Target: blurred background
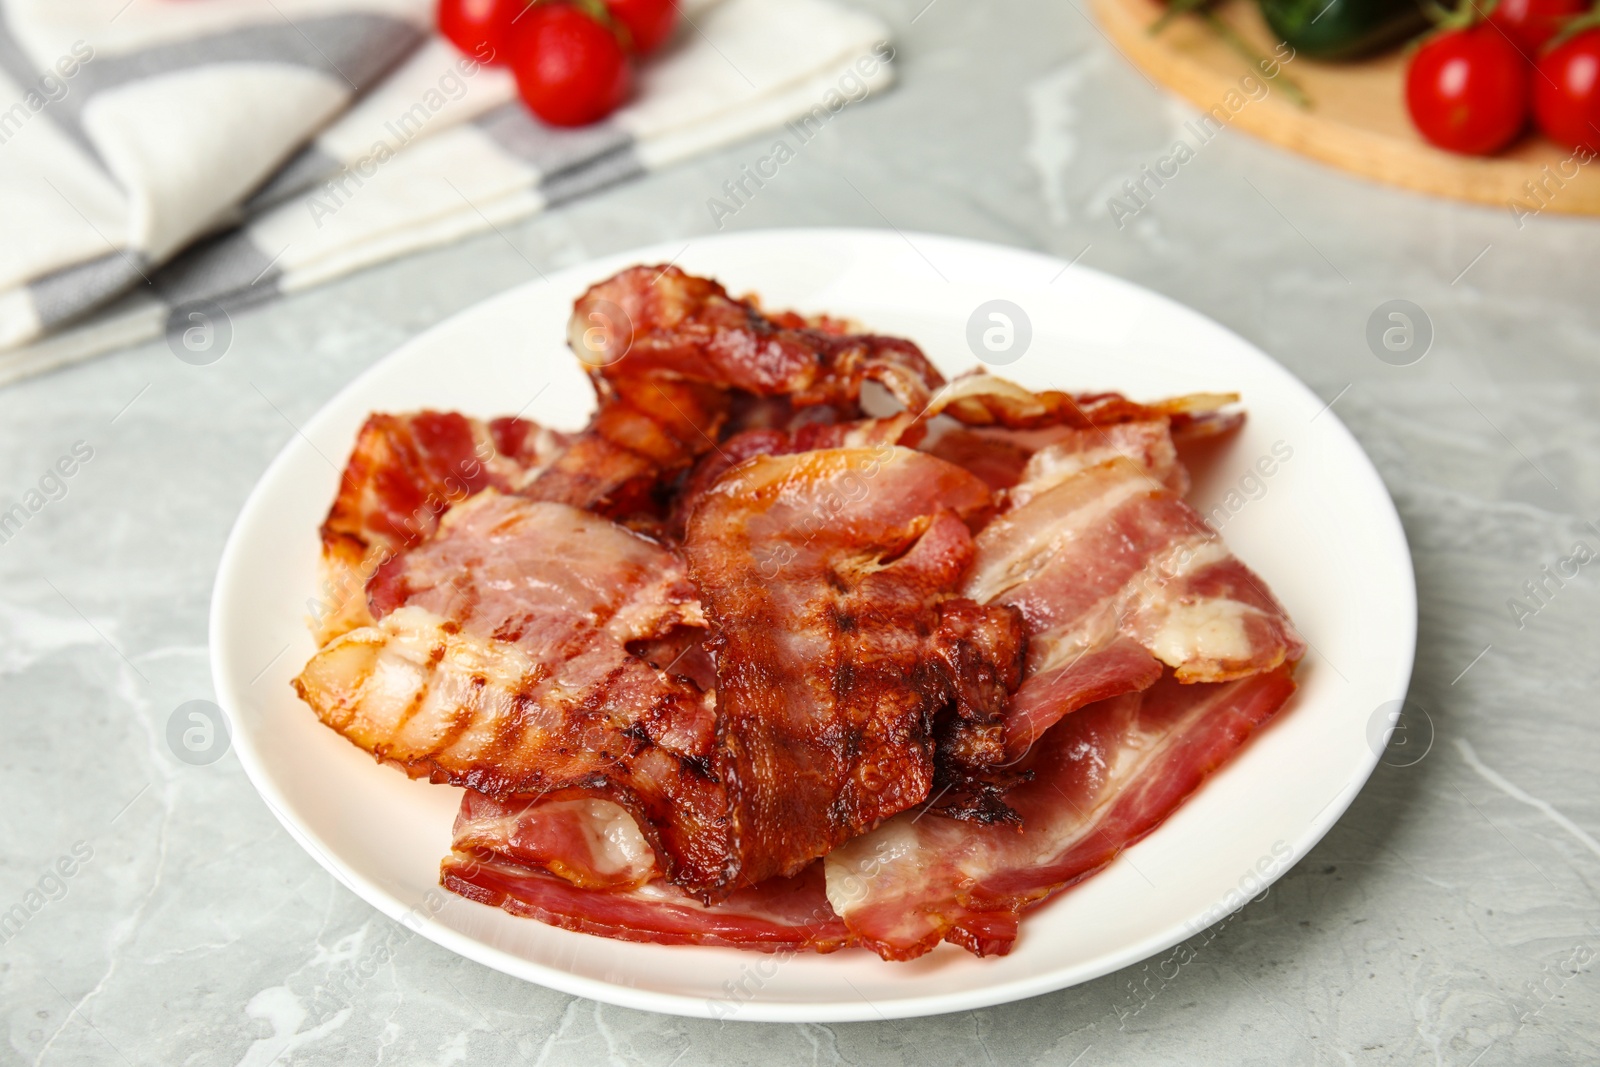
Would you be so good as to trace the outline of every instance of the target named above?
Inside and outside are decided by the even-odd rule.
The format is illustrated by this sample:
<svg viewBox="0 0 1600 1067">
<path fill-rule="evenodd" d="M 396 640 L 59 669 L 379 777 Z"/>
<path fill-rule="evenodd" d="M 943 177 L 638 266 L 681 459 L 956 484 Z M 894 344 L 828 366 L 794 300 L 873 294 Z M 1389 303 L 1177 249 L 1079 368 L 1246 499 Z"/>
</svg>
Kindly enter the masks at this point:
<svg viewBox="0 0 1600 1067">
<path fill-rule="evenodd" d="M 165 85 L 137 50 L 168 59 L 234 28 L 243 0 L 153 0 L 75 5 L 5 0 L 0 111 L 0 376 L 0 511 L 20 503 L 28 515 L 0 532 L 1 908 L 25 900 L 41 873 L 83 841 L 93 859 L 0 947 L 7 1063 L 250 1063 L 1035 1063 L 1219 1062 L 1574 1063 L 1598 1060 L 1600 797 L 1593 788 L 1597 597 L 1591 567 L 1536 602 L 1524 590 L 1577 545 L 1599 546 L 1597 220 L 1576 212 L 1594 177 L 1577 163 L 1561 187 L 1542 176 L 1555 155 L 1532 134 L 1493 156 L 1455 156 L 1423 145 L 1400 106 L 1407 53 L 1389 53 L 1371 128 L 1404 145 L 1384 182 L 1302 156 L 1246 129 L 1251 109 L 1303 112 L 1277 85 L 1243 99 L 1208 138 L 1195 134 L 1205 79 L 1130 50 L 1125 27 L 1075 0 L 843 0 L 801 9 L 757 2 L 746 15 L 692 5 L 661 52 L 638 60 L 623 110 L 560 137 L 527 113 L 505 71 L 466 72 L 431 28 L 432 4 L 321 4 L 384 19 L 361 33 L 306 34 L 320 5 L 261 0 L 297 75 Z M 603 254 L 736 230 L 846 225 L 952 234 L 1042 251 L 1149 287 L 1218 320 L 1279 360 L 1333 406 L 1374 460 L 1399 508 L 1417 567 L 1422 629 L 1411 696 L 1426 712 L 1426 755 L 1386 758 L 1345 819 L 1263 898 L 1230 919 L 1176 981 L 1153 978 L 1147 964 L 1035 1000 L 950 1017 L 836 1026 L 717 1024 L 610 1008 L 513 980 L 408 936 L 345 1010 L 309 1026 L 301 998 L 394 927 L 326 873 L 280 829 L 229 753 L 199 767 L 174 756 L 164 730 L 175 707 L 211 697 L 205 616 L 221 547 L 244 498 L 274 455 L 337 390 L 408 338 L 496 293 Z M 1172 46 L 1234 83 L 1252 69 L 1188 15 Z M 1282 68 L 1329 118 L 1370 89 L 1322 81 L 1299 57 Z M 727 189 L 771 156 L 775 136 L 796 149 L 752 195 Z M 427 204 L 393 191 L 412 171 L 455 184 Z M 413 133 L 385 130 L 434 87 L 444 100 Z M 1381 341 L 1396 308 L 1425 343 L 1420 354 Z M 337 201 L 328 184 L 369 159 L 377 179 Z M 410 68 L 406 94 L 364 114 L 360 103 Z M 1400 188 L 1449 180 L 1481 202 Z M 82 40 L 94 51 L 70 76 L 54 64 Z M 429 139 L 460 135 L 454 158 L 428 158 Z M 233 42 L 237 64 L 260 63 L 253 44 Z"/>
</svg>

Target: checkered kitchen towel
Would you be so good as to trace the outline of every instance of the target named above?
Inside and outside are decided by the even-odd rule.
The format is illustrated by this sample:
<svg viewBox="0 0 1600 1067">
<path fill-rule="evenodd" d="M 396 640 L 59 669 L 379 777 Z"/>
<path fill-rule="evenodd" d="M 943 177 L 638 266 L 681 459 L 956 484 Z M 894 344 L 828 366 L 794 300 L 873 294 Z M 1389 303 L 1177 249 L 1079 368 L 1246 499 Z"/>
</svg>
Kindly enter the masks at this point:
<svg viewBox="0 0 1600 1067">
<path fill-rule="evenodd" d="M 234 308 L 300 289 L 395 256 L 495 227 L 573 197 L 794 120 L 811 132 L 847 103 L 889 83 L 891 54 L 882 24 L 827 0 L 717 0 L 684 3 L 685 23 L 675 41 L 643 67 L 634 101 L 603 123 L 574 131 L 545 128 L 521 108 L 507 72 L 479 64 L 431 33 L 432 0 L 0 0 L 0 383 L 183 328 L 196 307 Z"/>
</svg>

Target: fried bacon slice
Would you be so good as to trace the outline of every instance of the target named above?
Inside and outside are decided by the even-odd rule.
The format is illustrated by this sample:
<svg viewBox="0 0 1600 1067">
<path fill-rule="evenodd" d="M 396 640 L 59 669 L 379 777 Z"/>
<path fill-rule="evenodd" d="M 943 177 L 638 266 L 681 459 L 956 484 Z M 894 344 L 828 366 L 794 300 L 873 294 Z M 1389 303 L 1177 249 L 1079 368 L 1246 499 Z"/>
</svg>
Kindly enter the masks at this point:
<svg viewBox="0 0 1600 1067">
<path fill-rule="evenodd" d="M 629 941 L 733 947 L 775 952 L 809 950 L 827 954 L 850 943 L 851 936 L 826 899 L 821 863 L 814 863 L 793 878 L 772 879 L 735 892 L 710 907 L 674 885 L 659 881 L 632 888 L 597 889 L 580 887 L 564 879 L 491 856 L 455 851 L 441 865 L 441 885 L 463 897 L 566 929 Z"/>
<path fill-rule="evenodd" d="M 995 518 L 977 536 L 977 555 L 963 593 L 979 603 L 1012 605 L 1020 611 L 1030 630 L 1026 677 L 1015 694 L 1006 720 L 1005 759 L 1015 760 L 1064 715 L 1091 702 L 1151 685 L 1168 664 L 1180 682 L 1224 682 L 1298 662 L 1306 646 L 1262 580 L 1237 560 L 1198 513 L 1136 463 L 1121 456 L 1072 475 L 1031 495 L 1026 503 Z"/>
<path fill-rule="evenodd" d="M 504 495 L 490 488 L 446 515 L 436 536 L 398 558 L 372 581 L 368 595 L 377 617 L 404 604 L 420 606 L 458 622 L 468 633 L 516 643 L 534 653 L 561 647 L 565 627 L 575 621 L 589 630 L 601 626 L 618 644 L 660 637 L 684 626 L 704 627 L 704 612 L 681 559 L 663 546 L 579 509 Z"/>
<path fill-rule="evenodd" d="M 638 266 L 593 286 L 577 301 L 569 327 L 569 343 L 585 363 L 607 383 L 652 372 L 677 380 L 706 382 L 761 397 L 785 396 L 793 406 L 856 405 L 863 380 L 877 381 L 909 409 L 924 407 L 944 381 L 914 343 L 903 339 L 843 332 L 837 328 L 817 328 L 790 313 L 764 314 L 752 298 L 734 299 L 716 281 L 687 274 L 677 267 Z"/>
<path fill-rule="evenodd" d="M 944 707 L 983 721 L 999 716 L 1019 675 L 1021 631 L 1016 613 L 954 598 L 975 550 L 966 522 L 979 520 L 993 505 L 982 481 L 941 460 L 903 448 L 884 446 L 755 458 L 728 471 L 706 494 L 689 521 L 684 551 L 714 629 L 719 727 L 725 748 L 717 772 L 728 788 L 737 886 L 795 874 L 838 844 L 926 798 L 933 779 L 933 718 Z"/>
<path fill-rule="evenodd" d="M 751 299 L 733 299 L 720 284 L 669 266 L 631 268 L 590 288 L 576 303 L 569 328 L 569 344 L 590 372 L 600 406 L 592 423 L 527 491 L 535 497 L 618 514 L 638 505 L 658 484 L 714 448 L 741 397 L 782 398 L 790 409 L 832 405 L 854 419 L 864 381 L 881 383 L 908 411 L 921 411 L 944 380 L 911 341 L 843 333 L 835 322 L 810 323 L 792 314 L 765 315 Z"/>
<path fill-rule="evenodd" d="M 818 450 L 842 448 L 865 448 L 913 443 L 919 419 L 914 413 L 905 412 L 891 417 L 861 419 L 838 423 L 803 423 L 791 430 L 770 428 L 745 430 L 726 438 L 716 451 L 702 455 L 685 477 L 673 501 L 666 530 L 681 541 L 689 517 L 718 479 L 738 464 L 758 456 L 780 456 Z"/>
<path fill-rule="evenodd" d="M 519 418 L 481 419 L 427 410 L 406 414 L 372 414 L 363 425 L 343 473 L 336 498 L 322 528 L 323 597 L 314 605 L 312 628 L 319 646 L 342 633 L 370 622 L 364 586 L 382 564 L 431 535 L 445 510 L 487 487 L 513 492 L 528 483 L 567 445 L 567 436 Z"/>
<path fill-rule="evenodd" d="M 1180 497 L 1186 496 L 1189 488 L 1188 473 L 1180 461 L 1167 418 L 1124 422 L 1083 430 L 1066 430 L 1058 437 L 1030 455 L 1018 480 L 1005 494 L 1007 508 L 1020 507 L 1042 492 L 1100 464 L 1121 457 L 1132 460 L 1153 479 Z"/>
<path fill-rule="evenodd" d="M 969 427 L 1000 427 L 1015 430 L 1061 427 L 1084 430 L 1124 422 L 1169 418 L 1177 436 L 1208 436 L 1229 431 L 1241 422 L 1243 415 L 1223 410 L 1240 399 L 1237 394 L 1198 393 L 1147 403 L 1135 402 L 1118 393 L 1072 394 L 1051 390 L 1035 392 L 1003 378 L 980 372 L 958 377 L 939 392 L 929 411 L 946 414 Z"/>
<path fill-rule="evenodd" d="M 691 885 L 722 884 L 727 874 L 726 796 L 711 770 L 717 741 L 712 697 L 686 677 L 653 666 L 627 649 L 630 643 L 650 640 L 702 621 L 701 608 L 677 555 L 608 521 L 575 508 L 484 491 L 447 513 L 435 538 L 408 552 L 371 598 L 382 619 L 334 640 L 314 657 L 293 684 L 324 722 L 366 750 L 416 776 L 467 787 L 500 798 L 581 789 L 625 807 L 662 858 L 668 875 Z"/>
<path fill-rule="evenodd" d="M 1148 689 L 1099 702 L 1061 721 L 1035 746 L 1026 763 L 1034 778 L 1007 793 L 1007 801 L 1021 813 L 1022 829 L 987 827 L 930 813 L 915 819 L 904 814 L 832 852 L 826 860 L 828 898 L 853 935 L 889 961 L 919 957 L 945 939 L 981 956 L 1007 954 L 1015 941 L 1022 910 L 1100 870 L 1126 848 L 1154 830 L 1287 701 L 1295 688 L 1288 665 L 1238 681 L 1184 686 L 1169 674 Z"/>
<path fill-rule="evenodd" d="M 626 889 L 639 887 L 660 877 L 655 854 L 632 815 L 618 804 L 583 790 L 496 799 L 471 789 L 465 791 L 453 831 L 453 849 L 459 853 L 494 857 L 506 863 L 542 870 L 583 888 Z"/>
<path fill-rule="evenodd" d="M 1066 474 L 1121 454 L 1142 464 L 1159 480 L 1181 495 L 1188 491 L 1187 474 L 1177 457 L 1177 445 L 1217 437 L 1237 429 L 1243 422 L 1243 413 L 1226 409 L 1238 400 L 1237 394 L 1192 394 L 1146 404 L 1112 393 L 1074 395 L 1052 391 L 1035 393 L 1005 379 L 977 372 L 956 379 L 938 393 L 925 413 L 930 429 L 919 447 L 974 472 L 996 490 L 1012 490 L 1011 505 L 1021 504 L 1014 489 L 1020 483 L 1058 480 Z"/>
<path fill-rule="evenodd" d="M 777 879 L 732 893 L 712 908 L 661 879 L 654 852 L 631 815 L 621 806 L 582 790 L 498 800 L 467 789 L 455 825 L 452 852 L 441 865 L 441 884 L 462 896 L 564 928 L 629 940 L 674 944 L 704 944 L 763 949 L 831 951 L 848 943 L 848 933 L 826 900 L 821 864 L 814 864 L 795 879 Z"/>
</svg>

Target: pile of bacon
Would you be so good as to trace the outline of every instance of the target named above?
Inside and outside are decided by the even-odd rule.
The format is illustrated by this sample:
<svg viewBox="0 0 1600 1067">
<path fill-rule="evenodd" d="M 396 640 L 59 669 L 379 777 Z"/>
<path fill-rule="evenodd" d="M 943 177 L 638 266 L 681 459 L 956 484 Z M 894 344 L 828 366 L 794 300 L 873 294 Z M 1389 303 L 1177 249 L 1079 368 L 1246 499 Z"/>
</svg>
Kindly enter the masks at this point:
<svg viewBox="0 0 1600 1067">
<path fill-rule="evenodd" d="M 626 269 L 578 300 L 568 338 L 598 393 L 598 410 L 584 431 L 565 435 L 514 417 L 487 421 L 436 412 L 372 416 L 362 430 L 322 533 L 329 603 L 314 622 L 320 648 L 293 685 L 322 721 L 362 748 L 411 775 L 466 788 L 441 883 L 458 894 L 566 928 L 632 940 L 829 951 L 854 944 L 905 961 L 948 940 L 982 956 L 1009 951 L 1023 910 L 1093 873 L 1164 820 L 1288 700 L 1304 644 L 1272 595 L 1183 499 L 1189 481 L 1177 449 L 1238 427 L 1233 395 L 1198 395 L 1144 405 L 1113 394 L 1035 393 L 981 372 L 947 383 L 910 341 L 858 333 L 838 320 L 771 312 L 670 266 Z"/>
</svg>

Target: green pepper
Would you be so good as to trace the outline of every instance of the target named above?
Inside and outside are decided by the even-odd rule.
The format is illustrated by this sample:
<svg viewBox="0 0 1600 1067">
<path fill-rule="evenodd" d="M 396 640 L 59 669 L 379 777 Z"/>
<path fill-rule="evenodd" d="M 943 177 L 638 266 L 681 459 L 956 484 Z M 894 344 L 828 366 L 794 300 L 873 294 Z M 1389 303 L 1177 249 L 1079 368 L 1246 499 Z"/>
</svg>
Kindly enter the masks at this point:
<svg viewBox="0 0 1600 1067">
<path fill-rule="evenodd" d="M 1302 56 L 1324 60 L 1352 60 L 1366 57 L 1398 44 L 1417 34 L 1429 24 L 1429 19 L 1417 0 L 1259 0 L 1261 12 L 1271 29 Z"/>
</svg>

